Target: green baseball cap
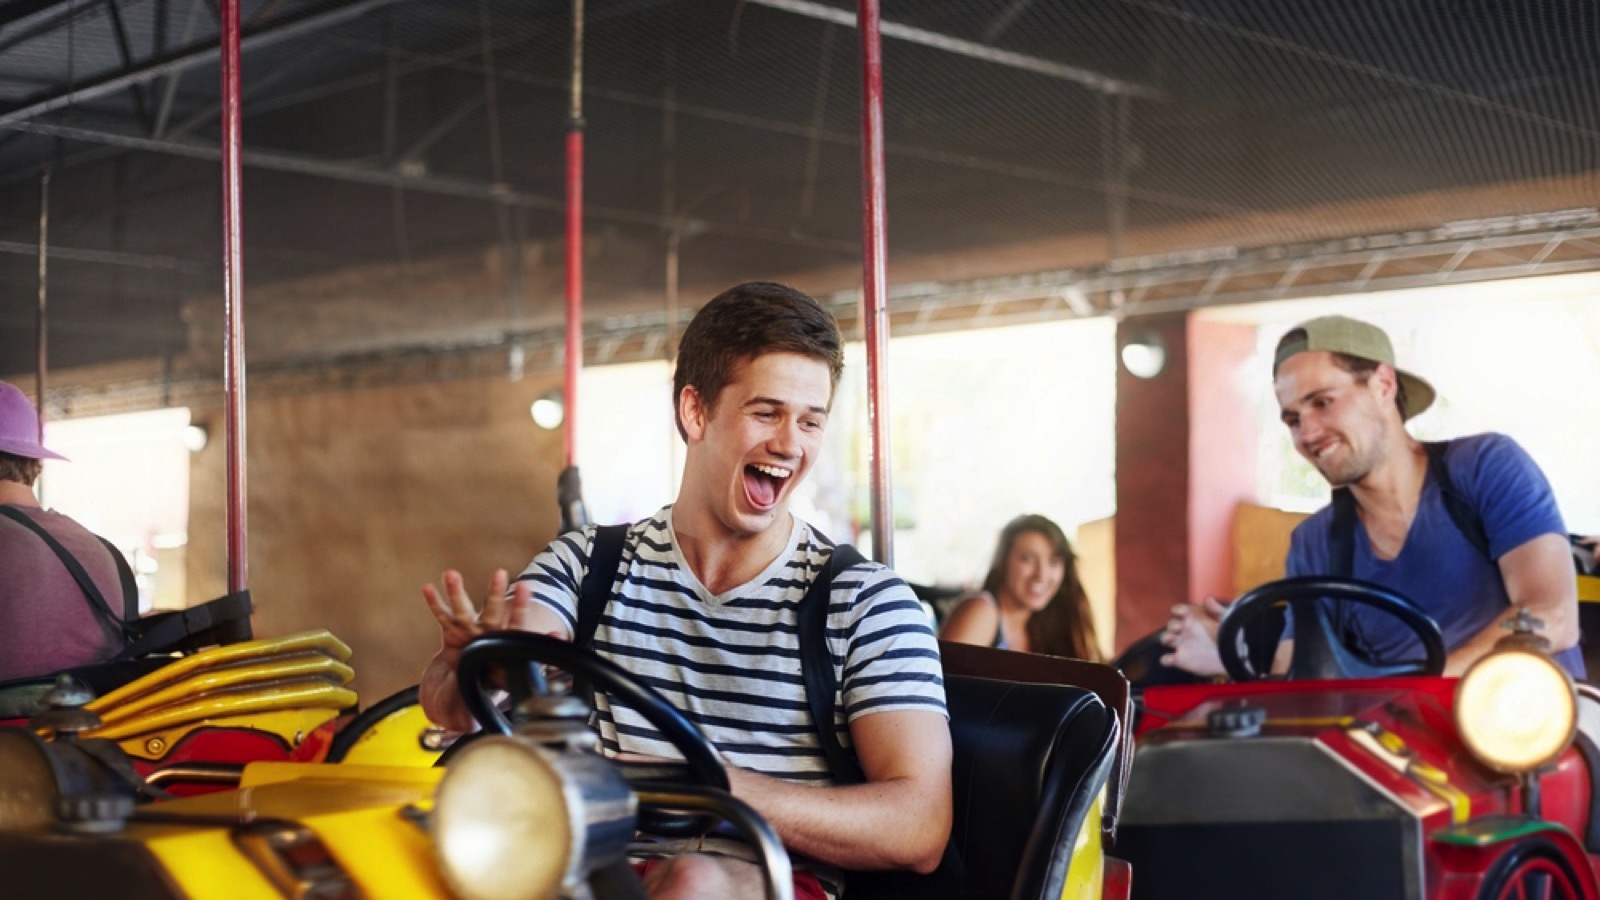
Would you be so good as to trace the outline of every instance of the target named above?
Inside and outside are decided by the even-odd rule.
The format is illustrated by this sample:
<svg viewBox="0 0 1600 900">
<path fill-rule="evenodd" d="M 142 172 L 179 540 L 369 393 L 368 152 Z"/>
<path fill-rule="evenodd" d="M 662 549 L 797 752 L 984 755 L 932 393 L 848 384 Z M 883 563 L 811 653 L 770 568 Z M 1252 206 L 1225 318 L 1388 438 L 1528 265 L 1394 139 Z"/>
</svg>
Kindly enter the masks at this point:
<svg viewBox="0 0 1600 900">
<path fill-rule="evenodd" d="M 1394 368 L 1405 393 L 1403 419 L 1408 420 L 1428 408 L 1436 398 L 1436 391 L 1427 381 L 1396 366 L 1392 344 L 1387 334 L 1376 326 L 1344 316 L 1333 315 L 1307 320 L 1289 330 L 1279 341 L 1274 355 L 1273 372 L 1274 377 L 1283 362 L 1296 354 L 1312 351 L 1339 353 L 1389 365 Z"/>
</svg>

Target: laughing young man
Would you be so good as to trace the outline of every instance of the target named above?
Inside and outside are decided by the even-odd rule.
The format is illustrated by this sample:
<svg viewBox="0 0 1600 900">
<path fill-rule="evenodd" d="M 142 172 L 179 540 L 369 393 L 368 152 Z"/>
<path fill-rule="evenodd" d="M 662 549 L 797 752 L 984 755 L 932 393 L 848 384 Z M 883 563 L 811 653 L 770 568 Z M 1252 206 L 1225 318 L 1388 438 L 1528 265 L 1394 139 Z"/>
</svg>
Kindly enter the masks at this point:
<svg viewBox="0 0 1600 900">
<path fill-rule="evenodd" d="M 843 363 L 840 333 L 832 316 L 809 296 L 780 284 L 747 282 L 718 296 L 700 310 L 682 337 L 674 385 L 678 430 L 688 446 L 677 501 L 628 529 L 616 589 L 594 636 L 593 649 L 658 689 L 705 732 L 727 761 L 732 790 L 772 823 L 797 861 L 797 897 L 837 896 L 841 869 L 932 871 L 940 860 L 952 823 L 951 750 L 936 640 L 911 591 L 892 571 L 869 561 L 840 572 L 832 585 L 826 631 L 839 687 L 837 726 L 867 777 L 864 784 L 834 785 L 816 735 L 800 672 L 797 604 L 834 552 L 831 541 L 788 511 L 794 492 L 817 458 Z M 420 695 L 430 719 L 457 730 L 471 729 L 454 676 L 460 648 L 480 632 L 509 626 L 570 639 L 596 529 L 565 533 L 537 556 L 506 593 L 506 573 L 495 573 L 480 617 L 455 571 L 422 590 L 442 632 L 442 647 L 424 673 Z M 635 849 L 651 859 L 644 882 L 652 897 L 749 897 L 761 894 L 760 874 L 747 847 L 715 838 L 686 847 L 669 841 Z M 641 718 L 600 698 L 599 722 L 605 752 L 676 758 L 678 754 Z"/>
<path fill-rule="evenodd" d="M 1502 434 L 1471 435 L 1429 447 L 1406 432 L 1405 422 L 1431 405 L 1436 392 L 1425 380 L 1395 367 L 1390 338 L 1374 325 L 1341 316 L 1328 316 L 1303 322 L 1285 334 L 1276 347 L 1273 376 L 1281 417 L 1297 450 L 1334 488 L 1334 502 L 1300 524 L 1293 533 L 1285 570 L 1289 576 L 1343 574 L 1397 590 L 1439 622 L 1448 651 L 1446 674 L 1459 675 L 1507 633 L 1501 624 L 1521 607 L 1542 621 L 1555 659 L 1580 679 L 1585 672 L 1578 644 L 1578 606 L 1568 537 L 1550 486 L 1536 464 L 1516 442 Z M 1223 606 L 1211 597 L 1197 607 L 1176 606 L 1162 639 L 1172 649 L 1163 662 L 1203 674 L 1221 674 L 1214 637 Z M 1416 658 L 1416 640 L 1381 613 L 1354 609 L 1346 632 L 1368 655 L 1388 659 Z M 1341 504 L 1352 510 L 1349 571 L 1334 557 L 1336 510 Z M 1283 646 L 1278 653 L 1280 668 L 1293 647 Z"/>
</svg>

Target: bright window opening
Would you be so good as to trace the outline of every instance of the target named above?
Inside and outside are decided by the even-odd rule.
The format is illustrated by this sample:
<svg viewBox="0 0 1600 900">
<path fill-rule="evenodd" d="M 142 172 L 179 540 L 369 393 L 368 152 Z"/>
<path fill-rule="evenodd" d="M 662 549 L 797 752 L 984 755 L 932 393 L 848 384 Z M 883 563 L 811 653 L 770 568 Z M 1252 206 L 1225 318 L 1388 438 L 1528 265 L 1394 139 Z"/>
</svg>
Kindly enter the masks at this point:
<svg viewBox="0 0 1600 900">
<path fill-rule="evenodd" d="M 46 460 L 39 486 L 41 504 L 73 518 L 89 530 L 111 541 L 127 555 L 140 585 L 141 611 L 182 608 L 185 604 L 185 572 L 189 499 L 190 443 L 196 440 L 187 408 L 180 408 L 46 423 L 46 445 L 71 461 Z"/>
</svg>

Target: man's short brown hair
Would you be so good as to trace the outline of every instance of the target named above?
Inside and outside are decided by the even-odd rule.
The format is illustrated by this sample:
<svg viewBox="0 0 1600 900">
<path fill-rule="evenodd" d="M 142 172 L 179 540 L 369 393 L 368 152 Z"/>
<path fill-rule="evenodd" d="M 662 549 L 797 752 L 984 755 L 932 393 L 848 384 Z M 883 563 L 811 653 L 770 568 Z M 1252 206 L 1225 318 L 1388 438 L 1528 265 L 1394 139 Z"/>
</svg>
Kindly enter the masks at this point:
<svg viewBox="0 0 1600 900">
<path fill-rule="evenodd" d="M 738 366 L 766 353 L 791 352 L 826 363 L 830 373 L 830 394 L 836 388 L 843 370 L 842 338 L 835 318 L 812 297 L 794 288 L 771 282 L 748 282 L 724 291 L 701 308 L 687 327 L 680 342 L 674 380 L 673 403 L 678 430 L 684 439 L 688 438 L 677 409 L 684 388 L 693 385 L 708 408 L 712 406 Z"/>
<path fill-rule="evenodd" d="M 42 469 L 42 460 L 0 452 L 0 481 L 10 481 L 20 483 L 30 487 L 34 485 Z"/>
<path fill-rule="evenodd" d="M 1358 384 L 1365 385 L 1381 363 L 1367 358 L 1333 351 L 1331 355 L 1335 364 L 1340 368 L 1352 374 Z M 1396 386 L 1395 403 L 1403 421 L 1407 416 L 1407 395 L 1404 381 L 1396 376 L 1395 382 Z"/>
</svg>

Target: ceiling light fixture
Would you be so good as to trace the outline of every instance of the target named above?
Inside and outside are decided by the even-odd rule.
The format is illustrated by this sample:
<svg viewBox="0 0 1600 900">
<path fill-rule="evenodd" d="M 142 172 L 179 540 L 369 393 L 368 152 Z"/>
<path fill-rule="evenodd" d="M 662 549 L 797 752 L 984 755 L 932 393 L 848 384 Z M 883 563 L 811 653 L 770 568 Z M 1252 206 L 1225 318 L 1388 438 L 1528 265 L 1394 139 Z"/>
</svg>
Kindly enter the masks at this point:
<svg viewBox="0 0 1600 900">
<path fill-rule="evenodd" d="M 539 427 L 546 430 L 553 430 L 561 426 L 564 420 L 564 404 L 560 393 L 553 391 L 541 397 L 533 402 L 530 407 L 530 414 L 535 424 Z"/>
<path fill-rule="evenodd" d="M 1167 359 L 1167 351 L 1164 343 L 1158 335 L 1149 331 L 1140 331 L 1134 333 L 1122 346 L 1119 354 L 1123 365 L 1130 374 L 1141 379 L 1151 379 L 1163 372 Z"/>
</svg>

